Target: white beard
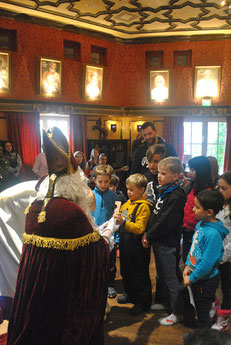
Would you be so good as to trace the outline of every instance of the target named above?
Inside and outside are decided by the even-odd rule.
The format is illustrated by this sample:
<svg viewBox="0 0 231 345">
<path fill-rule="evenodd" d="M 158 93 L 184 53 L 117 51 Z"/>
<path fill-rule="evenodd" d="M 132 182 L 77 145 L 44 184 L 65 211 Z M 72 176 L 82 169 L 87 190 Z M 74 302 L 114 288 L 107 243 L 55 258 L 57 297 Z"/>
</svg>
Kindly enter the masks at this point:
<svg viewBox="0 0 231 345">
<path fill-rule="evenodd" d="M 53 195 L 55 197 L 63 197 L 67 199 L 72 201 L 82 208 L 83 212 L 84 211 L 93 227 L 96 228 L 93 218 L 90 214 L 93 201 L 94 195 L 90 189 L 87 184 L 87 179 L 82 171 L 79 167 L 76 172 L 73 174 L 61 176 L 57 178 Z M 48 191 L 49 181 L 49 177 L 46 177 L 40 186 L 36 199 L 39 200 L 44 200 L 46 196 Z"/>
</svg>

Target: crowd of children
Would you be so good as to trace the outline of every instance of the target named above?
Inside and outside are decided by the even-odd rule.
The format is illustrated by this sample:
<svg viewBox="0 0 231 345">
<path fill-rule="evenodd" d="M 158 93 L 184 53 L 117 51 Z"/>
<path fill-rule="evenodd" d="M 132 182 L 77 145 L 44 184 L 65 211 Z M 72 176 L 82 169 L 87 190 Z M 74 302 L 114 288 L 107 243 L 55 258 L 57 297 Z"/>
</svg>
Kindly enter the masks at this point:
<svg viewBox="0 0 231 345">
<path fill-rule="evenodd" d="M 112 167 L 95 161 L 94 176 L 96 203 L 96 209 L 92 214 L 98 226 L 113 217 L 120 226 L 115 236 L 115 247 L 120 258 L 120 267 L 124 290 L 123 294 L 116 298 L 119 304 L 132 303 L 131 315 L 135 316 L 143 314 L 150 309 L 167 312 L 168 316 L 158 319 L 159 323 L 163 325 L 172 325 L 183 320 L 187 306 L 184 300 L 186 290 L 193 300 L 198 327 L 211 327 L 217 330 L 223 331 L 228 329 L 228 322 L 231 312 L 231 172 L 227 172 L 219 178 L 212 176 L 210 160 L 204 156 L 194 157 L 188 161 L 189 171 L 186 179 L 182 167 L 182 163 L 178 157 L 166 157 L 166 150 L 164 145 L 158 144 L 149 147 L 146 154 L 149 171 L 145 175 L 138 173 L 130 175 L 126 180 L 127 197 L 118 189 L 120 180 L 113 172 Z M 108 292 L 108 298 L 114 298 L 117 294 L 114 285 L 116 269 L 116 251 L 112 249 L 110 261 L 111 267 Z M 155 301 L 152 305 L 152 291 L 149 273 L 150 251 L 153 247 L 156 270 L 156 286 Z M 216 291 L 220 283 L 223 299 L 220 307 L 216 297 Z M 119 200 L 122 205 L 119 211 L 114 212 L 115 204 Z M 185 265 L 183 272 L 179 267 L 180 259 Z"/>
</svg>

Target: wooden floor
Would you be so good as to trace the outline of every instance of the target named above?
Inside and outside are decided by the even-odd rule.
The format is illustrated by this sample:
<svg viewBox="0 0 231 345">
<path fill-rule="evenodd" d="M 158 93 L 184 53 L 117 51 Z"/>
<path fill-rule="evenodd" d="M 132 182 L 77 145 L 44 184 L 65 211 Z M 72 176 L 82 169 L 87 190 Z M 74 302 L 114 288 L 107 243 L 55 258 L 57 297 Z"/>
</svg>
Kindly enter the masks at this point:
<svg viewBox="0 0 231 345">
<path fill-rule="evenodd" d="M 191 332 L 193 328 L 187 328 L 181 323 L 171 326 L 163 326 L 158 324 L 158 318 L 167 315 L 161 312 L 149 312 L 145 315 L 136 317 L 130 315 L 129 310 L 132 306 L 132 304 L 121 305 L 117 303 L 116 298 L 108 300 L 108 301 L 111 306 L 111 311 L 105 323 L 105 345 L 178 345 L 183 344 L 183 334 L 186 332 Z M 117 274 L 115 287 L 119 295 L 123 291 L 122 282 L 119 270 L 119 260 L 117 260 Z M 153 296 L 155 291 L 155 267 L 153 255 L 151 256 L 150 274 L 153 288 Z"/>
<path fill-rule="evenodd" d="M 105 322 L 105 345 L 179 345 L 183 344 L 183 333 L 192 331 L 192 328 L 187 328 L 182 324 L 177 324 L 173 326 L 160 326 L 157 319 L 168 314 L 151 311 L 142 316 L 135 317 L 130 315 L 129 310 L 132 306 L 131 304 L 122 305 L 118 304 L 115 297 L 115 299 L 107 300 L 111 306 L 111 312 Z M 120 274 L 119 259 L 117 259 L 117 275 L 115 285 L 118 295 L 122 293 L 123 289 L 122 282 Z M 153 289 L 153 296 L 155 291 L 155 268 L 153 256 L 151 257 L 150 273 Z M 3 324 L 0 325 L 0 335 L 5 333 L 7 331 L 8 321 L 5 320 Z M 228 331 L 231 335 L 231 330 Z"/>
</svg>

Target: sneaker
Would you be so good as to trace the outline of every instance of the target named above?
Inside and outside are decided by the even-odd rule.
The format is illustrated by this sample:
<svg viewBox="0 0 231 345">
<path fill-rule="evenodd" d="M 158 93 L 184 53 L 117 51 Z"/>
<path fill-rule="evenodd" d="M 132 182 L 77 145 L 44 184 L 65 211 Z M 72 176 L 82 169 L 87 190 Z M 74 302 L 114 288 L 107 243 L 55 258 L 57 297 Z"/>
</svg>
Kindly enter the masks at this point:
<svg viewBox="0 0 231 345">
<path fill-rule="evenodd" d="M 130 314 L 134 316 L 138 316 L 144 313 L 145 313 L 145 311 L 142 305 L 140 303 L 135 305 L 130 309 Z"/>
<path fill-rule="evenodd" d="M 119 304 L 123 304 L 130 303 L 130 301 L 127 294 L 124 292 L 123 294 L 117 297 L 117 301 Z"/>
<path fill-rule="evenodd" d="M 166 307 L 164 305 L 156 303 L 157 304 L 153 304 L 151 307 L 151 310 L 156 311 L 161 311 L 166 310 Z"/>
<path fill-rule="evenodd" d="M 228 324 L 229 318 L 225 318 L 220 316 L 218 316 L 217 321 L 213 324 L 211 328 L 219 331 L 225 331 L 229 329 L 229 325 Z"/>
<path fill-rule="evenodd" d="M 115 287 L 108 287 L 108 298 L 112 299 L 116 297 L 117 295 L 117 291 L 113 288 Z"/>
<path fill-rule="evenodd" d="M 180 322 L 183 321 L 183 317 L 184 316 L 180 315 L 171 314 L 166 317 L 158 319 L 158 322 L 162 325 L 170 326 Z"/>
<path fill-rule="evenodd" d="M 216 310 L 218 305 L 218 301 L 216 298 L 216 301 L 212 303 L 209 313 L 209 316 L 212 322 L 214 322 L 216 318 Z"/>
</svg>

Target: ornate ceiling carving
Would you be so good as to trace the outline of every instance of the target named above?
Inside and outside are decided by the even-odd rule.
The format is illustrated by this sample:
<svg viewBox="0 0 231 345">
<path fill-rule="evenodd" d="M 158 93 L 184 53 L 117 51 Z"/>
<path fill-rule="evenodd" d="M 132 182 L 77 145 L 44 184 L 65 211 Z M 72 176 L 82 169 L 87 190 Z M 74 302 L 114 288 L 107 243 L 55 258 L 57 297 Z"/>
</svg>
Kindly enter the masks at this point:
<svg viewBox="0 0 231 345">
<path fill-rule="evenodd" d="M 11 12 L 15 14 L 25 14 L 33 17 L 37 17 L 57 22 L 63 26 L 70 25 L 75 27 L 93 30 L 109 34 L 119 38 L 128 39 L 144 37 L 207 34 L 231 34 L 231 14 L 228 5 L 221 6 L 221 0 L 173 0 L 169 1 L 165 0 L 61 0 L 4 0 L 0 2 L 0 10 Z"/>
</svg>

